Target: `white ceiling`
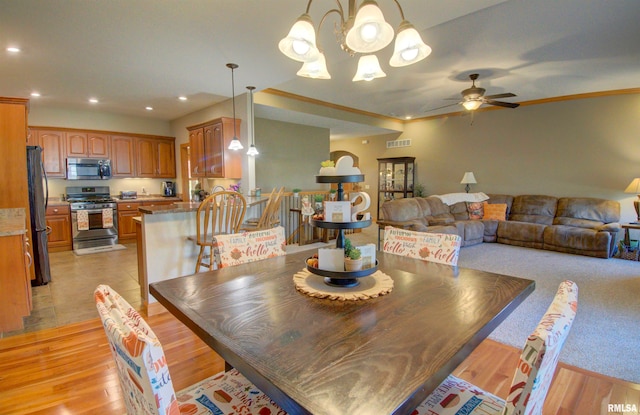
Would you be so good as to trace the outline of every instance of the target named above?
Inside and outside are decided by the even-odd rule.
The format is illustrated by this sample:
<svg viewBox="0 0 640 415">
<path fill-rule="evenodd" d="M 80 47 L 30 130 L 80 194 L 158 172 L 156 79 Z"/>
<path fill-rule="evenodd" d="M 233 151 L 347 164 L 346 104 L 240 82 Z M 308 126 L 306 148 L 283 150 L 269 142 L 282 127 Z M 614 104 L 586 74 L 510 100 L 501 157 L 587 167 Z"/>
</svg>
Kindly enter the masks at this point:
<svg viewBox="0 0 640 415">
<path fill-rule="evenodd" d="M 0 0 L 0 47 L 21 46 L 22 52 L 14 55 L 0 50 L 0 95 L 26 97 L 35 89 L 43 95 L 30 101 L 32 108 L 55 106 L 74 108 L 94 108 L 99 111 L 171 120 L 231 97 L 231 74 L 225 63 L 234 62 L 240 66 L 235 72 L 235 94 L 245 93 L 247 84 L 258 89 L 272 88 L 372 113 L 402 118 L 434 115 L 458 110 L 457 106 L 434 111 L 428 110 L 455 102 L 461 90 L 470 86 L 469 73 L 480 73 L 477 85 L 486 88 L 488 95 L 512 91 L 517 97 L 504 100 L 520 102 L 559 96 L 639 87 L 640 67 L 640 0 L 446 0 L 400 0 L 406 18 L 419 30 L 425 42 L 433 48 L 432 54 L 420 63 L 399 69 L 388 66 L 392 45 L 377 54 L 388 77 L 368 82 L 351 82 L 358 60 L 341 51 L 333 37 L 334 13 L 325 22 L 318 37 L 327 57 L 331 80 L 313 80 L 295 76 L 300 64 L 283 56 L 276 46 L 305 8 L 307 0 Z M 332 136 L 363 135 L 372 134 L 370 127 L 278 111 L 259 106 L 255 115 L 331 128 Z M 378 4 L 394 29 L 401 21 L 393 0 L 378 0 Z M 336 2 L 314 1 L 309 12 L 317 27 L 322 15 Z M 88 97 L 97 97 L 101 102 L 92 107 L 87 103 Z M 179 95 L 187 95 L 187 103 L 176 100 Z M 148 105 L 154 107 L 152 113 L 143 109 Z"/>
</svg>

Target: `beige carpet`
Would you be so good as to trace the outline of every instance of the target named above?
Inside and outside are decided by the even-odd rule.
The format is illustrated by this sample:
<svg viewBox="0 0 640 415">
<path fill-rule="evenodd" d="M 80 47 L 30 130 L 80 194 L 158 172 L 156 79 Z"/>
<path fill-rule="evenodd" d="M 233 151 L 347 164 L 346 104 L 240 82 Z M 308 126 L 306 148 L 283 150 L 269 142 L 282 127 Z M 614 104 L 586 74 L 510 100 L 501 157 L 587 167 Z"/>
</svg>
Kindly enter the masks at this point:
<svg viewBox="0 0 640 415">
<path fill-rule="evenodd" d="M 576 282 L 579 288 L 578 309 L 576 319 L 560 357 L 566 363 L 592 371 L 640 384 L 640 360 L 638 356 L 640 345 L 640 262 L 617 259 L 604 259 L 491 243 L 486 243 L 461 249 L 458 266 L 532 279 L 536 281 L 536 289 L 489 337 L 497 341 L 521 348 L 529 334 L 535 327 L 551 301 L 561 281 L 567 279 Z"/>
</svg>

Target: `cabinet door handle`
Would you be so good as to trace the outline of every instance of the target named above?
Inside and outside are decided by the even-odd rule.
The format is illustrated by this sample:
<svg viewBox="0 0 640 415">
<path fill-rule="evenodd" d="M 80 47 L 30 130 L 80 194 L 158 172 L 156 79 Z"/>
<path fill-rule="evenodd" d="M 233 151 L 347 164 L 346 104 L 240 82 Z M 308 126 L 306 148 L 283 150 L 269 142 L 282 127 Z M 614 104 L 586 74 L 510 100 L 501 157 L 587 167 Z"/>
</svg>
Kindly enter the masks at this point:
<svg viewBox="0 0 640 415">
<path fill-rule="evenodd" d="M 30 268 L 32 266 L 33 262 L 32 258 L 29 252 L 25 252 L 25 255 L 28 260 L 28 262 L 26 268 Z"/>
<path fill-rule="evenodd" d="M 51 226 L 46 226 L 46 234 L 49 235 L 52 231 L 52 230 Z"/>
</svg>

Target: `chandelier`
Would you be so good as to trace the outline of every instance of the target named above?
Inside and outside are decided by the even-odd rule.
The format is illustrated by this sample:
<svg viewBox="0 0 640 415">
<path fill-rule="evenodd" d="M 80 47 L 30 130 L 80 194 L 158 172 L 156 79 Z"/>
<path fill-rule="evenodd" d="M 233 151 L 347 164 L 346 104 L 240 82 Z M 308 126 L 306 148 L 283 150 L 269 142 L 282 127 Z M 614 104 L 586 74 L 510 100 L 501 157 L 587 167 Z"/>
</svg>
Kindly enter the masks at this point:
<svg viewBox="0 0 640 415">
<path fill-rule="evenodd" d="M 394 29 L 385 19 L 375 0 L 364 0 L 356 10 L 356 0 L 348 0 L 348 11 L 346 16 L 340 0 L 336 0 L 337 8 L 328 10 L 323 16 L 318 27 L 318 33 L 328 15 L 335 13 L 339 15 L 340 23 L 335 26 L 336 39 L 343 50 L 353 56 L 357 53 L 361 54 L 353 81 L 370 80 L 387 76 L 381 68 L 377 56 L 373 53 L 385 48 L 394 38 Z M 304 63 L 296 75 L 316 79 L 330 79 L 331 77 L 327 69 L 325 56 L 322 50 L 316 43 L 316 32 L 309 13 L 310 7 L 313 0 L 309 0 L 305 11 L 294 24 L 286 37 L 279 42 L 279 51 L 294 60 Z M 399 0 L 394 0 L 399 10 L 402 21 L 398 27 L 393 54 L 388 64 L 393 67 L 402 67 L 421 61 L 431 53 L 431 48 L 423 42 L 417 30 L 405 18 Z"/>
</svg>

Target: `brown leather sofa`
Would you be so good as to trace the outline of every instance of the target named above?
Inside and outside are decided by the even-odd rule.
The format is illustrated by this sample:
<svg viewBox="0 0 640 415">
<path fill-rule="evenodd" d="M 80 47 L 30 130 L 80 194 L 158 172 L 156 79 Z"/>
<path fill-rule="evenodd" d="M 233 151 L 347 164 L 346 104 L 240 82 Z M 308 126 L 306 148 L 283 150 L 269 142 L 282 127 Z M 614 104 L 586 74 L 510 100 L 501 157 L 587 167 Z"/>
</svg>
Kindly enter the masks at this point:
<svg viewBox="0 0 640 415">
<path fill-rule="evenodd" d="M 386 225 L 419 231 L 457 234 L 462 237 L 462 246 L 469 246 L 484 242 L 495 242 L 525 247 L 550 250 L 596 257 L 607 258 L 612 257 L 620 225 L 620 204 L 616 201 L 593 198 L 584 198 L 558 197 L 542 195 L 522 195 L 516 196 L 493 194 L 486 202 L 490 204 L 506 204 L 505 220 L 483 219 L 470 219 L 468 210 L 469 204 L 464 202 L 447 205 L 439 198 L 434 196 L 401 199 L 385 202 L 382 206 L 383 219 L 377 221 L 381 231 Z"/>
</svg>

